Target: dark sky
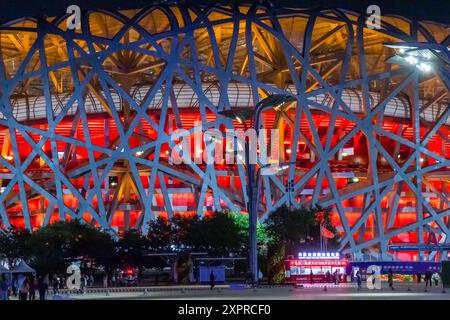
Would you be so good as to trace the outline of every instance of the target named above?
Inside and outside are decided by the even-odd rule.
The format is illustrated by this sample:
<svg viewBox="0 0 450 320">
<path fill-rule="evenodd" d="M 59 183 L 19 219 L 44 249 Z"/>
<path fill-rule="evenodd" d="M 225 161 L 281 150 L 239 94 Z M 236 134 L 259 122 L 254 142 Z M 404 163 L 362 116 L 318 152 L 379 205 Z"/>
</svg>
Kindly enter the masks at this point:
<svg viewBox="0 0 450 320">
<path fill-rule="evenodd" d="M 371 4 L 376 4 L 380 6 L 383 14 L 398 14 L 412 19 L 437 21 L 446 24 L 450 24 L 450 0 L 391 0 L 387 1 L 379 0 L 275 0 L 271 1 L 276 5 L 294 6 L 303 8 L 312 7 L 337 7 L 362 12 Z M 32 16 L 41 15 L 54 16 L 65 12 L 68 5 L 75 4 L 79 5 L 83 9 L 89 9 L 100 8 L 104 9 L 127 8 L 137 8 L 147 6 L 157 2 L 174 1 L 170 0 L 161 0 L 157 1 L 151 0 L 0 0 L 0 23 L 25 16 Z M 224 1 L 198 0 L 179 0 L 185 3 L 193 2 L 197 3 L 201 2 L 206 3 L 229 2 L 233 0 Z M 260 2 L 251 0 L 234 0 L 236 2 L 241 3 Z"/>
</svg>

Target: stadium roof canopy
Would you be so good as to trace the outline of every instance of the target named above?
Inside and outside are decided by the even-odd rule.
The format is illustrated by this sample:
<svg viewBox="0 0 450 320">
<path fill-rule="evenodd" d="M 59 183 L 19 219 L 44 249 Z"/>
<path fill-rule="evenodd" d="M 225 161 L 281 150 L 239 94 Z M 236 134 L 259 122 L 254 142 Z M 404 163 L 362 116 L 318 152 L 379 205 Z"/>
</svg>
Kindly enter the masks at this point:
<svg viewBox="0 0 450 320">
<path fill-rule="evenodd" d="M 448 25 L 450 18 L 450 2 L 446 1 L 432 0 L 397 0 L 393 1 L 371 0 L 277 0 L 270 2 L 277 6 L 284 6 L 302 8 L 338 8 L 360 12 L 365 12 L 367 7 L 374 4 L 379 5 L 383 15 L 389 14 L 400 15 L 406 18 L 417 20 L 429 20 L 442 23 Z M 26 16 L 53 16 L 58 15 L 65 11 L 68 5 L 77 4 L 82 8 L 87 10 L 94 9 L 130 9 L 148 6 L 155 4 L 186 3 L 205 4 L 228 3 L 232 2 L 247 3 L 262 3 L 267 1 L 242 1 L 230 0 L 226 1 L 200 0 L 191 1 L 181 0 L 179 1 L 169 0 L 73 0 L 28 0 L 26 1 L 0 1 L 0 23 Z M 24 5 L 17 5 L 22 2 Z"/>
<path fill-rule="evenodd" d="M 408 18 L 413 19 L 415 14 L 420 14 L 419 20 L 428 20 L 420 23 L 428 26 L 428 32 L 440 41 L 449 36 L 447 28 L 442 23 L 430 22 L 433 7 L 438 12 L 446 12 L 442 6 L 436 8 L 435 1 L 425 6 L 421 0 L 424 10 L 419 10 L 418 1 L 408 1 L 408 6 L 400 6 L 407 1 L 398 0 L 390 4 L 381 1 L 310 1 L 276 0 L 271 2 L 265 1 L 243 1 L 238 4 L 264 3 L 276 5 L 278 9 L 304 13 L 308 17 L 312 12 L 327 11 L 326 9 L 337 8 L 351 12 L 350 16 L 358 16 L 360 12 L 364 13 L 368 5 L 378 4 L 384 17 L 394 25 L 407 37 L 409 26 Z M 67 5 L 78 4 L 83 10 L 92 11 L 90 22 L 93 34 L 108 37 L 103 33 L 102 24 L 98 20 L 102 10 L 131 9 L 131 11 L 156 4 L 196 3 L 195 5 L 221 3 L 226 4 L 234 1 L 219 1 L 201 0 L 197 1 L 147 0 L 133 0 L 129 1 L 115 0 L 106 1 L 102 0 L 93 1 L 79 0 L 38 1 L 30 0 L 27 4 L 19 7 L 0 1 L 1 18 L 3 24 L 16 23 L 20 18 L 33 17 L 53 17 L 65 14 Z M 328 78 L 331 84 L 339 83 L 340 72 L 334 59 L 342 53 L 346 45 L 345 32 L 340 36 L 339 25 L 331 24 L 336 28 L 330 31 L 330 20 L 320 20 L 316 21 L 313 40 L 317 43 L 314 52 L 314 64 L 323 65 L 329 70 Z M 25 97 L 19 85 L 12 96 L 13 114 L 18 121 L 46 119 L 46 102 L 42 84 L 39 78 L 32 81 Z M 384 46 L 386 42 L 399 41 L 396 37 L 389 36 L 389 32 L 373 33 L 367 31 L 364 35 L 364 42 L 367 47 L 366 58 L 369 74 L 378 74 L 384 72 L 386 67 L 385 61 L 393 52 Z M 422 120 L 431 121 L 441 115 L 448 100 L 441 82 L 434 76 L 421 83 L 420 92 L 422 111 Z M 14 37 L 5 33 L 2 37 L 2 51 L 7 71 L 14 75 L 17 66 L 24 58 L 23 52 L 29 50 L 25 44 L 33 43 L 28 39 L 35 39 L 35 34 L 31 32 L 18 32 Z M 52 98 L 54 112 L 70 99 L 71 94 L 57 95 L 71 92 L 72 74 L 66 71 L 52 78 L 54 88 Z M 241 83 L 230 86 L 229 97 L 234 106 L 249 107 L 253 105 L 251 85 Z M 137 68 L 137 72 L 143 75 L 139 86 L 133 86 L 132 95 L 137 100 L 153 81 L 154 69 L 159 69 L 164 62 L 154 60 L 152 70 L 147 70 L 149 66 Z M 410 119 L 408 99 L 400 98 L 388 102 L 384 115 Z M 198 105 L 195 92 L 182 84 L 177 84 L 174 88 L 178 101 L 179 107 L 193 107 Z M 55 43 L 66 44 L 53 34 L 45 43 L 46 49 L 46 58 L 50 65 L 66 60 Z M 269 60 L 260 58 L 265 53 L 259 49 L 257 58 L 261 60 L 255 67 L 265 83 L 271 83 L 278 68 L 274 69 Z M 302 31 L 306 20 L 284 19 L 284 27 L 290 30 L 288 24 L 296 21 L 296 29 L 289 32 L 293 44 L 299 49 L 304 45 L 297 40 L 303 37 Z M 343 96 L 344 100 L 354 112 L 361 112 L 361 94 L 355 91 L 345 90 Z M 96 97 L 89 94 L 85 105 L 87 113 L 105 113 L 105 109 Z M 236 66 L 246 65 L 247 52 L 243 46 L 239 46 L 235 56 Z M 203 89 L 213 95 L 210 98 L 213 103 L 219 95 L 220 90 L 208 86 L 218 80 L 216 77 L 209 77 L 209 84 Z M 109 19 L 107 29 L 112 32 L 119 32 L 122 23 Z M 372 83 L 370 100 L 379 101 L 379 86 Z M 159 92 L 150 108 L 156 109 L 160 107 L 163 95 Z M 104 65 L 111 72 L 120 72 L 114 62 L 107 60 Z M 156 25 L 161 26 L 167 24 L 164 15 L 154 15 Z M 208 48 L 207 40 L 197 31 L 197 41 Z M 221 29 L 224 37 L 229 39 L 232 35 L 229 26 Z M 282 87 L 293 93 L 295 88 L 288 80 Z M 121 105 L 119 96 L 111 91 L 112 98 L 119 107 Z M 323 96 L 319 94 L 316 102 L 326 104 L 327 95 Z M 208 58 L 204 50 L 199 59 L 207 65 Z M 354 73 L 359 69 L 356 57 L 352 61 Z M 68 114 L 74 114 L 78 108 L 75 102 Z M 338 31 L 335 38 L 326 42 L 334 32 Z M 222 51 L 226 52 L 227 43 L 224 39 Z M 144 20 L 144 26 L 157 33 Z M 30 62 L 38 64 L 37 54 Z M 391 82 L 395 83 L 399 80 L 392 76 Z M 397 18 L 396 13 L 401 13 L 403 18 Z M 36 27 L 34 23 L 29 22 L 29 26 Z M 445 15 L 439 15 L 442 20 Z M 158 32 L 167 30 L 162 28 Z M 450 119 L 445 123 L 450 124 Z"/>
</svg>

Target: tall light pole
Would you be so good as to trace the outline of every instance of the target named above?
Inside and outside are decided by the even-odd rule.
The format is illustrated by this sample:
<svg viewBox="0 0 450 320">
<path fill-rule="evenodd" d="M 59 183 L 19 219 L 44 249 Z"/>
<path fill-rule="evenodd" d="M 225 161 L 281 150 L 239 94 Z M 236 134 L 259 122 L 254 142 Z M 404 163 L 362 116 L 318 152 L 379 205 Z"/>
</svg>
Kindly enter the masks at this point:
<svg viewBox="0 0 450 320">
<path fill-rule="evenodd" d="M 448 47 L 440 44 L 416 42 L 397 42 L 393 43 L 385 43 L 385 46 L 390 48 L 395 49 L 396 53 L 385 62 L 393 64 L 397 64 L 420 70 L 423 73 L 429 73 L 433 71 L 440 77 L 445 86 L 447 91 L 450 92 L 450 51 Z M 445 123 L 450 112 L 449 105 L 445 111 L 438 117 L 436 122 L 435 127 L 439 126 Z M 414 110 L 416 113 L 416 117 L 419 117 L 419 110 Z M 420 251 L 420 256 L 423 254 Z"/>
<path fill-rule="evenodd" d="M 247 176 L 247 186 L 246 190 L 248 201 L 247 206 L 247 210 L 249 217 L 249 264 L 252 283 L 257 285 L 258 281 L 258 261 L 257 232 L 258 210 L 258 180 L 259 172 L 255 171 L 256 164 L 251 162 L 249 152 L 250 148 L 249 135 L 245 135 L 245 161 Z M 260 115 L 264 110 L 280 108 L 285 105 L 296 101 L 295 96 L 280 94 L 274 94 L 258 102 L 253 110 L 247 110 L 239 112 L 228 110 L 220 112 L 218 113 L 220 114 L 236 120 L 245 125 L 245 120 L 250 119 L 252 126 L 256 133 L 256 137 L 259 137 L 260 123 Z"/>
</svg>

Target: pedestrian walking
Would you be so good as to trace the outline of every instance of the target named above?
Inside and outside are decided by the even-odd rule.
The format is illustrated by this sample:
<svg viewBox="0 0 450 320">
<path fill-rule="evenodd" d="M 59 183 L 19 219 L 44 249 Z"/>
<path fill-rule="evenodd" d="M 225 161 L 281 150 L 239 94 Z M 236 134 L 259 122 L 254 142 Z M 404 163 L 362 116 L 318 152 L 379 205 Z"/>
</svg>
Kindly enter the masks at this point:
<svg viewBox="0 0 450 320">
<path fill-rule="evenodd" d="M 104 272 L 103 279 L 103 286 L 104 288 L 108 288 L 108 275 L 105 273 Z"/>
<path fill-rule="evenodd" d="M 0 284 L 0 300 L 4 301 L 9 299 L 9 288 L 8 283 L 4 274 L 1 275 Z"/>
<path fill-rule="evenodd" d="M 113 274 L 111 279 L 111 283 L 114 288 L 116 285 L 116 277 L 114 273 Z"/>
<path fill-rule="evenodd" d="M 388 283 L 391 290 L 394 290 L 393 283 L 393 273 L 391 268 L 389 268 L 388 273 Z"/>
<path fill-rule="evenodd" d="M 19 287 L 19 300 L 23 300 L 26 301 L 29 293 L 30 291 L 30 287 L 29 280 L 25 277 L 22 282 L 20 286 Z"/>
<path fill-rule="evenodd" d="M 83 294 L 85 290 L 86 284 L 86 279 L 85 275 L 82 275 L 80 281 L 80 287 L 77 291 L 78 294 Z"/>
<path fill-rule="evenodd" d="M 361 272 L 358 270 L 356 274 L 356 277 L 358 290 L 361 290 L 362 288 L 362 281 Z"/>
<path fill-rule="evenodd" d="M 310 284 L 313 284 L 314 282 L 313 273 L 311 269 L 310 271 Z"/>
<path fill-rule="evenodd" d="M 213 289 L 215 285 L 215 275 L 213 270 L 211 270 L 210 277 L 210 290 L 214 290 Z"/>
<path fill-rule="evenodd" d="M 34 277 L 30 277 L 29 280 L 29 300 L 35 300 L 36 298 L 36 290 L 38 289 L 37 284 L 37 279 Z"/>
<path fill-rule="evenodd" d="M 38 281 L 39 301 L 40 300 L 46 300 L 46 294 L 48 290 L 48 285 L 41 276 Z"/>
<path fill-rule="evenodd" d="M 53 290 L 53 294 L 59 294 L 59 279 L 57 275 L 55 273 L 53 276 L 52 282 Z"/>
<path fill-rule="evenodd" d="M 439 274 L 440 273 L 436 272 L 432 275 L 432 279 L 434 282 L 436 287 L 437 286 L 438 286 L 440 278 Z"/>
<path fill-rule="evenodd" d="M 431 273 L 430 271 L 426 271 L 424 280 L 425 280 L 426 285 L 424 286 L 427 288 L 429 284 L 430 288 L 432 285 L 431 279 L 432 275 L 431 277 Z"/>
<path fill-rule="evenodd" d="M 15 298 L 17 295 L 17 291 L 19 286 L 18 285 L 18 280 L 17 275 L 15 275 L 12 281 L 12 289 L 11 287 L 13 295 Z"/>
<path fill-rule="evenodd" d="M 335 270 L 334 275 L 334 281 L 335 285 L 338 285 L 339 283 L 339 275 L 338 270 Z"/>
</svg>

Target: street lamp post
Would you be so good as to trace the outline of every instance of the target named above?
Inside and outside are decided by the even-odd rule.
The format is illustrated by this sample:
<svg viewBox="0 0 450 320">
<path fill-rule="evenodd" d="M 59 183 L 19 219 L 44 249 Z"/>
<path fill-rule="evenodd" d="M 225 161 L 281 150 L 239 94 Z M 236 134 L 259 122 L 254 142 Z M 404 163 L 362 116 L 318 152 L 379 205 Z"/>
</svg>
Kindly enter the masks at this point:
<svg viewBox="0 0 450 320">
<path fill-rule="evenodd" d="M 248 200 L 247 205 L 247 210 L 249 217 L 249 264 L 252 283 L 257 285 L 258 281 L 258 256 L 257 237 L 258 205 L 258 182 L 259 172 L 255 172 L 256 164 L 251 162 L 249 153 L 250 147 L 249 136 L 246 134 L 245 141 L 245 162 L 247 174 L 247 188 L 246 188 Z M 296 101 L 295 97 L 289 95 L 279 94 L 275 94 L 267 97 L 256 104 L 255 109 L 248 113 L 241 112 L 241 113 L 228 110 L 220 112 L 218 113 L 230 118 L 236 119 L 240 123 L 245 123 L 247 116 L 250 116 L 251 122 L 256 133 L 256 137 L 259 137 L 260 123 L 260 114 L 265 110 L 273 108 L 279 108 L 289 103 Z"/>
<path fill-rule="evenodd" d="M 432 71 L 439 75 L 447 90 L 450 91 L 450 49 L 443 45 L 434 43 L 412 42 L 396 42 L 392 43 L 385 43 L 385 46 L 396 50 L 395 54 L 387 60 L 388 63 L 401 65 L 416 69 L 426 74 Z M 447 108 L 438 119 L 436 126 L 445 122 L 450 112 L 450 108 Z M 415 110 L 417 118 L 419 115 L 419 110 Z"/>
</svg>

